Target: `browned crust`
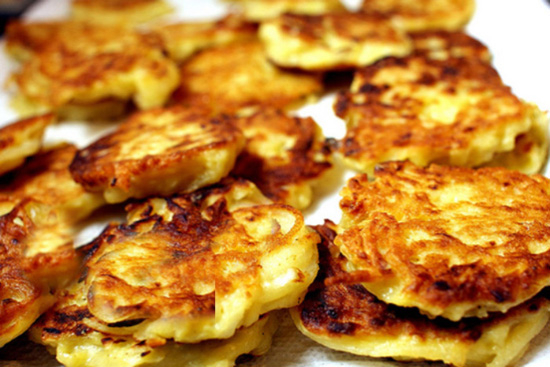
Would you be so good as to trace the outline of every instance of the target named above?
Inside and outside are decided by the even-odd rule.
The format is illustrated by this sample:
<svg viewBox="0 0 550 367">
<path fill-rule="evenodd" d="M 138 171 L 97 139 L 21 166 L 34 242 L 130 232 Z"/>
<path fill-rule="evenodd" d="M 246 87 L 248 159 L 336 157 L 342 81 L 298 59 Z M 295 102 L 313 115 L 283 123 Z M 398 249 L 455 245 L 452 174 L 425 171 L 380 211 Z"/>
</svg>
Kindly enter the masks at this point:
<svg viewBox="0 0 550 367">
<path fill-rule="evenodd" d="M 210 110 L 214 113 L 232 113 L 246 107 L 257 106 L 269 106 L 273 108 L 288 108 L 291 104 L 300 102 L 306 98 L 320 92 L 323 88 L 321 74 L 311 74 L 287 71 L 277 68 L 268 61 L 260 41 L 250 41 L 227 46 L 217 47 L 205 50 L 196 55 L 183 64 L 180 70 L 181 85 L 174 94 L 173 103 L 189 106 L 201 106 Z"/>
<path fill-rule="evenodd" d="M 350 120 L 345 138 L 341 142 L 341 151 L 347 158 L 376 160 L 392 148 L 414 147 L 438 150 L 441 154 L 452 149 L 459 149 L 469 145 L 472 135 L 487 131 L 506 124 L 512 119 L 519 119 L 524 116 L 528 107 L 512 94 L 510 88 L 503 84 L 496 70 L 483 61 L 472 58 L 453 58 L 445 60 L 432 60 L 419 55 L 405 58 L 387 58 L 357 72 L 355 79 L 361 81 L 354 92 L 340 92 L 333 108 L 337 115 Z M 452 124 L 439 124 L 429 128 L 424 127 L 422 119 L 418 115 L 418 108 L 422 102 L 403 96 L 396 96 L 388 103 L 381 102 L 381 96 L 392 88 L 388 85 L 374 83 L 373 79 L 380 70 L 391 68 L 406 70 L 414 64 L 423 65 L 424 72 L 409 83 L 414 87 L 429 86 L 436 84 L 447 85 L 445 93 L 455 95 L 461 83 L 470 82 L 475 86 L 467 86 L 472 92 L 490 91 L 493 98 L 482 100 L 475 105 L 475 115 L 465 116 L 460 112 Z M 492 103 L 495 98 L 501 99 L 508 106 L 513 106 L 512 112 L 498 118 L 494 118 L 500 106 Z M 400 121 L 400 123 L 391 123 L 388 127 L 388 122 Z"/>
<path fill-rule="evenodd" d="M 424 340 L 449 339 L 470 343 L 479 339 L 485 329 L 525 311 L 535 312 L 548 301 L 544 296 L 536 297 L 504 314 L 491 314 L 487 319 L 466 318 L 458 322 L 452 322 L 441 318 L 431 319 L 412 308 L 401 308 L 381 302 L 364 288 L 360 283 L 363 277 L 360 273 L 347 273 L 344 269 L 346 261 L 333 242 L 336 235 L 334 224 L 328 221 L 323 226 L 315 226 L 323 241 L 319 244 L 320 264 L 320 271 L 303 302 L 298 308 L 301 323 L 311 333 L 330 338 L 337 338 L 344 335 L 361 338 L 370 337 L 386 338 L 403 334 L 420 338 Z"/>
<path fill-rule="evenodd" d="M 68 168 L 78 150 L 74 145 L 68 144 L 62 144 L 54 148 L 42 151 L 27 160 L 27 162 L 18 170 L 14 172 L 12 179 L 4 186 L 0 187 L 0 198 L 5 198 L 19 202 L 26 198 L 31 198 L 50 205 L 59 205 L 76 198 L 80 195 L 84 193 L 84 189 L 74 183 Z M 75 186 L 69 187 L 67 183 L 71 183 Z"/>
<path fill-rule="evenodd" d="M 283 14 L 276 19 L 284 32 L 308 42 L 317 42 L 323 39 L 328 27 L 337 36 L 354 41 L 359 42 L 365 39 L 382 39 L 389 42 L 400 42 L 403 38 L 400 32 L 391 26 L 388 18 L 382 14 L 374 13 L 344 13 L 340 13 L 317 15 L 293 14 Z M 373 23 L 380 25 L 377 29 L 373 30 Z"/>
<path fill-rule="evenodd" d="M 492 57 L 488 48 L 485 44 L 463 32 L 459 31 L 452 32 L 440 30 L 441 31 L 427 31 L 411 33 L 409 36 L 413 43 L 414 53 L 428 57 L 433 54 L 439 52 L 440 58 L 443 51 L 446 58 L 453 57 L 462 57 L 475 58 L 483 61 L 490 62 Z"/>
<path fill-rule="evenodd" d="M 198 155 L 202 152 L 237 144 L 241 137 L 241 132 L 231 124 L 219 118 L 211 118 L 200 109 L 187 109 L 180 106 L 167 109 L 155 109 L 135 114 L 118 127 L 116 131 L 102 138 L 83 149 L 79 150 L 70 166 L 71 174 L 75 180 L 89 190 L 98 191 L 108 187 L 115 187 L 127 190 L 135 178 L 145 174 L 152 169 L 160 169 L 169 167 Z M 149 155 L 136 159 L 119 158 L 120 144 L 143 135 L 145 131 L 149 134 L 170 134 L 166 126 L 157 127 L 149 126 L 148 120 L 154 120 L 165 114 L 173 114 L 178 117 L 171 123 L 174 129 L 182 127 L 189 123 L 202 122 L 201 127 L 204 133 L 215 138 L 212 143 L 195 145 L 197 137 L 187 136 L 179 140 L 159 154 Z M 190 144 L 195 144 L 190 148 L 185 146 Z"/>
<path fill-rule="evenodd" d="M 298 223 L 289 234 L 273 233 L 261 248 L 256 247 L 254 240 L 228 209 L 227 199 L 222 196 L 234 185 L 248 184 L 243 180 L 225 179 L 220 183 L 187 195 L 180 195 L 165 199 L 173 219 L 167 220 L 154 212 L 151 201 L 130 204 L 126 209 L 130 211 L 140 210 L 135 222 L 110 227 L 87 248 L 86 268 L 80 280 L 86 282 L 88 309 L 103 322 L 123 327 L 125 321 L 150 319 L 157 319 L 160 315 L 195 319 L 215 316 L 215 297 L 222 297 L 240 287 L 247 287 L 255 282 L 261 267 L 260 261 L 262 254 L 270 252 L 285 244 L 304 223 Z M 246 221 L 252 222 L 267 215 L 273 207 L 281 208 L 299 216 L 297 211 L 289 207 L 272 204 L 247 207 Z M 126 268 L 125 273 L 137 276 L 146 268 L 146 274 L 156 282 L 140 286 L 131 285 L 118 274 L 121 264 Z M 116 252 L 138 244 L 147 255 L 129 258 L 119 256 Z M 215 285 L 215 292 L 197 295 L 194 288 L 198 284 Z M 228 266 L 239 270 L 227 271 Z"/>
<path fill-rule="evenodd" d="M 75 271 L 78 263 L 78 257 L 71 244 L 59 248 L 54 251 L 30 256 L 26 255 L 27 241 L 33 238 L 37 225 L 28 214 L 28 205 L 33 205 L 31 200 L 25 200 L 20 203 L 9 213 L 0 217 L 0 339 L 7 342 L 6 338 L 19 336 L 13 334 L 15 329 L 19 328 L 26 323 L 28 327 L 40 313 L 44 311 L 47 306 L 51 305 L 53 298 L 50 292 L 50 287 L 63 284 L 56 278 L 60 274 L 68 274 Z"/>
<path fill-rule="evenodd" d="M 54 114 L 47 114 L 23 119 L 0 128 L 0 151 L 14 146 L 18 142 L 18 138 L 23 137 L 27 131 L 37 130 L 37 133 L 43 133 L 46 127 L 54 121 Z"/>
<path fill-rule="evenodd" d="M 238 159 L 232 174 L 243 177 L 255 183 L 266 196 L 277 202 L 284 202 L 289 194 L 285 186 L 293 184 L 300 184 L 319 177 L 332 166 L 330 159 L 330 150 L 321 135 L 318 127 L 313 119 L 290 116 L 279 110 L 264 109 L 247 117 L 236 118 L 235 123 L 247 136 L 246 130 L 265 127 L 264 131 L 248 137 L 248 143 Z M 282 134 L 290 138 L 295 138 L 295 142 L 292 147 L 285 151 L 286 157 L 262 157 L 261 152 L 256 152 L 247 147 L 253 142 L 269 144 L 269 133 Z"/>
<path fill-rule="evenodd" d="M 421 168 L 407 162 L 388 162 L 377 167 L 375 180 L 371 183 L 365 175 L 358 175 L 349 181 L 340 205 L 346 218 L 346 228 L 336 241 L 357 268 L 369 273 L 364 282 L 382 281 L 391 278 L 398 278 L 404 285 L 404 291 L 430 305 L 443 309 L 453 304 L 468 302 L 476 305 L 497 304 L 516 304 L 533 296 L 549 283 L 550 275 L 550 250 L 532 252 L 530 247 L 539 244 L 544 249 L 550 241 L 550 228 L 546 225 L 550 220 L 550 182 L 540 175 L 529 176 L 502 168 L 472 169 L 432 165 L 428 168 Z M 430 199 L 430 192 L 436 194 L 439 190 L 452 189 L 456 185 L 467 185 L 472 196 L 467 203 L 478 211 L 467 216 L 450 201 L 445 207 Z M 407 245 L 407 235 L 411 233 L 428 233 L 432 239 L 415 241 Z M 484 240 L 484 235 L 498 235 L 502 243 Z M 458 235 L 477 239 L 474 244 L 462 242 Z M 454 258 L 453 265 L 449 265 L 450 257 Z M 422 262 L 415 260 L 424 255 Z"/>
</svg>

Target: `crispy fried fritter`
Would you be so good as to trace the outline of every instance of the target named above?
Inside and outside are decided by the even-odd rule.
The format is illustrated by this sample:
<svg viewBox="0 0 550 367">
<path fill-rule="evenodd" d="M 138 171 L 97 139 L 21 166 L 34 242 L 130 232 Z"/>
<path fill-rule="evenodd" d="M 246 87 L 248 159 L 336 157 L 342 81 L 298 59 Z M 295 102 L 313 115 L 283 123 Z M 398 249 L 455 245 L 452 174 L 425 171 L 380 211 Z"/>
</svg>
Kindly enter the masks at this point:
<svg viewBox="0 0 550 367">
<path fill-rule="evenodd" d="M 377 13 L 381 13 L 392 18 L 399 27 L 408 32 L 412 32 L 428 30 L 445 30 L 452 31 L 459 30 L 467 24 L 474 13 L 475 5 L 475 0 L 363 0 L 361 7 L 362 11 Z"/>
<path fill-rule="evenodd" d="M 163 105 L 179 83 L 179 75 L 175 63 L 163 54 L 161 39 L 151 34 L 146 35 L 114 26 L 106 27 L 70 24 L 59 25 L 52 42 L 35 54 L 21 69 L 12 76 L 11 81 L 19 90 L 13 104 L 22 113 L 31 113 L 50 109 L 63 115 L 64 109 L 77 107 L 95 112 L 93 107 L 108 103 L 109 107 L 115 102 L 122 104 L 131 99 L 141 110 Z M 99 111 L 104 114 L 106 109 L 104 108 Z"/>
<path fill-rule="evenodd" d="M 83 284 L 88 310 L 94 317 L 83 321 L 86 326 L 107 334 L 133 337 L 138 340 L 162 342 L 166 339 L 192 344 L 203 340 L 230 338 L 238 328 L 251 326 L 263 314 L 275 309 L 290 307 L 297 305 L 317 273 L 317 235 L 305 226 L 301 212 L 286 205 L 270 204 L 254 185 L 244 180 L 228 180 L 219 185 L 169 199 L 153 198 L 128 206 L 128 224 L 112 225 L 88 248 L 86 268 L 80 279 Z"/>
<path fill-rule="evenodd" d="M 244 14 L 247 19 L 258 22 L 273 18 L 286 13 L 315 15 L 335 12 L 344 11 L 345 7 L 341 4 L 340 0 L 302 0 L 298 1 L 288 0 L 228 0 L 240 6 Z"/>
<path fill-rule="evenodd" d="M 214 113 L 225 112 L 234 112 L 247 107 L 261 105 L 276 108 L 289 108 L 320 92 L 323 88 L 320 75 L 316 75 L 284 71 L 271 64 L 267 59 L 260 42 L 253 41 L 205 50 L 184 63 L 181 69 L 181 85 L 176 94 L 175 99 L 177 103 L 188 105 L 199 105 L 211 109 Z"/>
<path fill-rule="evenodd" d="M 321 130 L 312 118 L 302 118 L 290 116 L 279 110 L 267 109 L 262 109 L 249 115 L 236 118 L 234 122 L 243 132 L 247 140 L 245 147 L 238 159 L 232 174 L 238 176 L 243 177 L 254 182 L 266 196 L 277 202 L 282 202 L 293 206 L 299 209 L 303 209 L 309 206 L 313 198 L 312 185 L 332 166 L 331 162 L 330 151 L 326 145 Z"/>
<path fill-rule="evenodd" d="M 75 20 L 101 25 L 122 25 L 131 26 L 149 21 L 172 12 L 173 10 L 172 6 L 165 0 L 72 0 L 71 17 Z"/>
<path fill-rule="evenodd" d="M 114 132 L 103 137 L 89 146 L 79 151 L 70 167 L 74 179 L 90 191 L 102 192 L 108 203 L 121 202 L 129 198 L 141 198 L 152 195 L 162 195 L 167 196 L 180 191 L 188 192 L 216 182 L 229 173 L 244 144 L 244 138 L 241 132 L 232 124 L 222 119 L 209 117 L 203 110 L 175 107 L 168 109 L 155 109 L 135 114 L 119 126 Z"/>
<path fill-rule="evenodd" d="M 473 58 L 488 62 L 492 61 L 492 56 L 488 48 L 478 40 L 462 32 L 434 31 L 426 31 L 409 34 L 413 44 L 414 52 L 425 56 L 432 59 L 443 60 L 453 57 L 458 58 L 464 57 Z"/>
<path fill-rule="evenodd" d="M 44 150 L 29 159 L 21 168 L 16 171 L 10 181 L 0 187 L 0 201 L 5 201 L 17 203 L 29 198 L 43 203 L 53 208 L 61 219 L 69 224 L 73 224 L 87 217 L 96 209 L 104 204 L 101 195 L 87 192 L 81 185 L 75 182 L 70 173 L 69 167 L 77 151 L 75 145 L 63 144 L 56 147 Z"/>
<path fill-rule="evenodd" d="M 266 47 L 266 52 L 271 61 L 280 66 L 308 70 L 329 70 L 353 68 L 368 65 L 379 59 L 389 56 L 406 56 L 412 49 L 410 40 L 404 32 L 394 27 L 389 19 L 377 14 L 347 13 L 339 13 L 314 16 L 286 14 L 267 22 L 262 23 L 259 32 L 260 37 Z"/>
<path fill-rule="evenodd" d="M 477 170 L 433 165 L 428 168 L 420 168 L 408 162 L 389 162 L 381 165 L 376 172 L 374 182 L 369 182 L 366 175 L 360 175 L 350 180 L 343 190 L 340 205 L 343 211 L 341 230 L 335 241 L 349 261 L 350 268 L 363 271 L 369 276 L 364 282 L 365 288 L 386 302 L 408 307 L 417 307 L 430 316 L 441 316 L 454 320 L 467 316 L 485 317 L 491 311 L 504 312 L 532 297 L 548 284 L 550 277 L 550 181 L 539 175 L 530 176 L 502 168 L 482 168 Z"/>
<path fill-rule="evenodd" d="M 26 158 L 38 152 L 42 144 L 42 140 L 46 127 L 54 121 L 54 116 L 50 114 L 21 120 L 6 126 L 0 129 L 0 175 L 1 175 L 23 164 Z"/>
<path fill-rule="evenodd" d="M 475 366 L 504 367 L 519 359 L 532 339 L 541 331 L 549 318 L 550 304 L 546 294 L 535 297 L 503 314 L 496 313 L 483 320 L 471 318 L 456 322 L 451 322 L 442 318 L 430 319 L 414 309 L 396 307 L 379 301 L 360 284 L 363 275 L 345 272 L 346 261 L 332 242 L 336 234 L 332 224 L 316 227 L 324 242 L 319 246 L 320 260 L 320 272 L 302 304 L 290 311 L 296 325 L 302 333 L 327 347 L 360 355 L 375 357 L 391 357 L 400 360 L 438 360 L 457 366 Z"/>
<path fill-rule="evenodd" d="M 216 21 L 165 24 L 154 28 L 154 32 L 158 33 L 162 38 L 169 53 L 171 58 L 179 62 L 186 60 L 192 55 L 201 50 L 212 47 L 226 45 L 256 39 L 257 27 L 238 16 L 230 15 Z"/>
<path fill-rule="evenodd" d="M 171 340 L 161 343 L 137 341 L 130 337 L 105 334 L 87 326 L 86 320 L 93 319 L 93 316 L 86 307 L 86 297 L 83 291 L 83 283 L 75 283 L 66 291 L 64 297 L 31 328 L 30 336 L 36 342 L 48 346 L 62 364 L 68 367 L 102 367 L 108 365 L 126 367 L 159 365 L 188 367 L 199 366 L 233 366 L 236 360 L 241 354 L 260 355 L 266 353 L 270 346 L 272 336 L 277 328 L 277 315 L 266 315 L 248 327 L 237 330 L 230 338 L 222 340 L 210 340 L 194 344 L 177 343 Z"/>
<path fill-rule="evenodd" d="M 33 200 L 24 200 L 16 205 L 10 213 L 0 216 L 0 285 L 0 347 L 24 332 L 55 300 L 52 289 L 66 285 L 76 271 L 79 263 L 77 255 L 73 248 L 68 229 L 60 222 L 57 213 L 48 206 Z"/>
<path fill-rule="evenodd" d="M 340 149 L 347 163 L 354 168 L 371 174 L 377 163 L 392 160 L 409 160 L 424 167 L 432 162 L 451 165 L 476 167 L 491 161 L 496 154 L 514 151 L 516 138 L 540 124 L 547 126 L 548 118 L 534 105 L 525 103 L 515 96 L 508 87 L 503 84 L 497 72 L 485 61 L 467 57 L 436 60 L 420 55 L 401 58 L 387 58 L 356 73 L 350 92 L 344 92 L 339 95 L 335 107 L 336 113 L 345 119 L 348 128 Z"/>
<path fill-rule="evenodd" d="M 18 61 L 22 62 L 29 61 L 37 53 L 45 49 L 50 45 L 63 39 L 68 40 L 70 36 L 76 32 L 84 32 L 94 26 L 80 22 L 62 21 L 26 22 L 18 20 L 14 20 L 7 24 L 5 38 L 6 42 L 5 47 L 7 53 Z"/>
</svg>

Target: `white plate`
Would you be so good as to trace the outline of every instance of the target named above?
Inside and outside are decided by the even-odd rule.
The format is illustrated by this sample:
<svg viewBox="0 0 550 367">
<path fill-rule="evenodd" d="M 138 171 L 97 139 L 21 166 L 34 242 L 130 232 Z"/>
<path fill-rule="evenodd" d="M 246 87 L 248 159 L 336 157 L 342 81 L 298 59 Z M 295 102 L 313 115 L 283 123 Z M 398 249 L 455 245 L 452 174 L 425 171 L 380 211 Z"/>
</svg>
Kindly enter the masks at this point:
<svg viewBox="0 0 550 367">
<path fill-rule="evenodd" d="M 478 0 L 476 12 L 467 29 L 468 33 L 486 44 L 494 56 L 494 64 L 504 80 L 520 98 L 537 103 L 542 110 L 550 111 L 550 5 L 543 0 Z M 246 364 L 248 366 L 270 367 L 313 366 L 367 366 L 376 367 L 403 366 L 417 367 L 427 365 L 422 363 L 403 363 L 365 358 L 329 350 L 301 336 L 287 318 L 283 324 L 269 353 Z M 93 125 L 76 122 L 64 122 L 47 130 L 46 142 L 65 140 L 73 142 L 79 146 L 85 146 L 109 129 L 106 125 Z M 324 197 L 306 213 L 307 224 L 321 224 L 326 217 L 338 222 L 340 215 L 337 192 L 352 172 L 342 170 L 340 174 L 332 175 L 333 181 L 330 190 L 318 194 Z M 26 345 L 15 345 L 10 351 L 0 350 L 0 366 L 12 367 L 33 366 L 51 367 L 60 365 L 41 348 L 30 348 Z M 314 105 L 307 106 L 296 112 L 302 116 L 312 116 L 323 129 L 326 137 L 341 137 L 345 131 L 342 121 L 335 117 L 332 108 L 333 95 L 327 95 Z M 177 17 L 188 20 L 210 19 L 222 16 L 227 5 L 215 0 L 171 0 L 178 9 Z M 547 367 L 550 363 L 550 330 L 542 333 L 532 344 L 530 349 L 517 365 L 524 367 Z M 25 18 L 31 20 L 58 18 L 65 16 L 68 11 L 68 0 L 42 0 L 26 12 Z M 9 95 L 5 90 L 0 92 L 0 126 L 15 120 L 17 115 L 8 107 Z M 4 84 L 7 77 L 17 66 L 0 51 L 0 85 Z M 83 243 L 89 241 L 101 230 L 103 223 L 97 223 L 84 230 L 76 242 Z M 361 0 L 346 0 L 346 4 L 352 8 L 357 7 Z M 548 165 L 543 172 L 550 177 L 550 169 Z M 103 219 L 109 220 L 108 212 Z M 435 363 L 429 366 L 444 365 Z"/>
</svg>

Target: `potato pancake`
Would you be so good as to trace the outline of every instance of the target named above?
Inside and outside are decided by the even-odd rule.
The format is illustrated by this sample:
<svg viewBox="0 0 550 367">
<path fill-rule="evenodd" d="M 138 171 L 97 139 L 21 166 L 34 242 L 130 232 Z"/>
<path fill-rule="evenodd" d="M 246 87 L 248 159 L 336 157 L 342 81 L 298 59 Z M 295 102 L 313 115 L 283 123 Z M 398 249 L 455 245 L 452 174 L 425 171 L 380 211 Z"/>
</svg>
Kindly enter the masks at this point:
<svg viewBox="0 0 550 367">
<path fill-rule="evenodd" d="M 89 327 L 85 321 L 94 317 L 86 307 L 86 297 L 83 291 L 83 283 L 75 283 L 66 291 L 62 299 L 33 326 L 30 333 L 31 339 L 38 343 L 46 345 L 52 353 L 55 353 L 58 361 L 68 367 L 101 367 L 114 364 L 121 367 L 154 366 L 178 366 L 183 367 L 206 366 L 233 366 L 241 354 L 260 355 L 266 353 L 270 346 L 272 336 L 277 328 L 277 315 L 266 315 L 248 327 L 237 330 L 234 335 L 227 339 L 209 340 L 193 344 L 178 343 L 171 340 L 161 343 L 138 341 L 131 337 L 106 334 Z"/>
<path fill-rule="evenodd" d="M 189 192 L 218 181 L 229 173 L 244 144 L 244 138 L 241 132 L 232 124 L 220 118 L 211 118 L 203 110 L 174 107 L 165 109 L 155 109 L 134 114 L 113 132 L 103 137 L 77 153 L 70 167 L 74 179 L 88 190 L 94 192 L 102 192 L 107 202 L 112 203 L 122 202 L 129 198 L 141 198 L 152 195 L 168 196 L 181 191 Z"/>
<path fill-rule="evenodd" d="M 48 45 L 35 54 L 19 71 L 13 74 L 10 81 L 18 89 L 12 105 L 22 114 L 30 114 L 42 111 L 54 111 L 62 116 L 72 109 L 79 108 L 89 113 L 91 118 L 103 117 L 112 107 L 126 104 L 130 99 L 139 109 L 147 109 L 162 106 L 179 83 L 179 75 L 175 63 L 164 55 L 162 41 L 155 35 L 141 33 L 115 26 L 93 26 L 70 23 L 59 25 Z M 121 106 L 115 112 L 121 113 Z M 98 108 L 105 104 L 109 107 Z"/>
<path fill-rule="evenodd" d="M 468 366 L 506 367 L 519 359 L 528 347 L 529 343 L 544 327 L 550 316 L 550 304 L 548 291 L 509 310 L 506 314 L 494 313 L 484 319 L 468 318 L 455 323 L 441 318 L 430 319 L 413 309 L 397 307 L 383 303 L 370 293 L 360 284 L 363 275 L 346 272 L 346 260 L 332 242 L 336 234 L 332 223 L 317 227 L 323 241 L 319 246 L 320 262 L 320 272 L 302 304 L 291 310 L 292 318 L 300 331 L 315 341 L 329 348 L 370 357 L 388 357 L 400 360 L 420 360 L 439 361 L 461 367 Z"/>
<path fill-rule="evenodd" d="M 250 114 L 236 118 L 233 122 L 242 130 L 247 142 L 231 174 L 236 176 L 243 177 L 251 181 L 271 200 L 288 204 L 298 209 L 304 209 L 310 205 L 313 199 L 313 192 L 312 187 L 325 172 L 332 167 L 330 152 L 320 129 L 313 119 L 290 116 L 279 110 L 269 109 L 261 109 Z"/>
<path fill-rule="evenodd" d="M 181 66 L 181 85 L 175 95 L 175 103 L 191 106 L 199 105 L 209 109 L 215 113 L 225 112 L 229 113 L 236 112 L 246 107 L 259 106 L 269 106 L 273 108 L 292 108 L 321 92 L 323 87 L 320 75 L 286 71 L 278 68 L 268 61 L 260 41 L 253 41 L 208 49 L 196 55 Z"/>
<path fill-rule="evenodd" d="M 37 153 L 42 145 L 42 140 L 46 127 L 53 123 L 55 119 L 53 115 L 50 114 L 34 117 L 18 121 L 0 128 L 0 175 L 12 170 L 23 164 L 26 158 Z"/>
<path fill-rule="evenodd" d="M 473 58 L 491 63 L 492 56 L 486 45 L 463 32 L 457 31 L 453 32 L 445 31 L 425 31 L 408 34 L 413 43 L 414 53 L 424 55 L 430 59 L 443 60 L 450 58 L 459 58 L 464 57 L 469 58 Z"/>
<path fill-rule="evenodd" d="M 181 22 L 161 25 L 154 28 L 153 31 L 161 36 L 169 53 L 170 57 L 178 62 L 182 62 L 201 50 L 208 48 L 227 45 L 240 42 L 256 39 L 257 35 L 257 27 L 238 16 L 233 15 L 229 15 L 217 21 L 191 22 L 185 23 Z"/>
<path fill-rule="evenodd" d="M 12 177 L 0 185 L 0 201 L 9 201 L 17 203 L 29 198 L 43 203 L 53 208 L 62 220 L 68 223 L 73 224 L 87 217 L 95 210 L 105 204 L 101 195 L 87 192 L 82 186 L 74 181 L 69 170 L 69 167 L 78 149 L 72 144 L 62 144 L 41 151 L 34 156 L 28 159 L 24 165 L 14 172 Z"/>
<path fill-rule="evenodd" d="M 169 198 L 151 198 L 128 206 L 128 224 L 110 225 L 88 248 L 84 272 L 80 278 L 87 309 L 94 318 L 83 320 L 84 325 L 106 334 L 130 337 L 150 343 L 162 343 L 167 340 L 183 343 L 195 343 L 211 339 L 223 339 L 231 337 L 237 329 L 255 324 L 261 315 L 276 309 L 292 307 L 299 303 L 317 273 L 317 235 L 305 226 L 302 214 L 290 206 L 270 203 L 251 182 L 243 180 L 226 180 L 220 184 L 185 195 L 176 195 Z"/>
<path fill-rule="evenodd" d="M 15 205 L 9 213 L 0 216 L 0 284 L 4 285 L 0 289 L 0 347 L 23 333 L 55 300 L 53 289 L 67 285 L 78 268 L 79 259 L 72 245 L 70 234 L 67 227 L 59 221 L 59 216 L 49 206 L 31 199 L 27 199 Z"/>
<path fill-rule="evenodd" d="M 377 163 L 394 160 L 409 160 L 420 166 L 425 166 L 431 163 L 473 167 L 488 164 L 498 153 L 513 152 L 517 137 L 533 129 L 538 132 L 546 131 L 549 118 L 534 105 L 522 101 L 511 92 L 510 88 L 504 85 L 497 72 L 484 60 L 466 57 L 435 60 L 420 54 L 403 58 L 388 58 L 360 70 L 356 73 L 350 92 L 343 92 L 339 95 L 334 107 L 337 114 L 346 120 L 347 131 L 339 149 L 349 167 L 371 174 Z M 536 139 L 547 140 L 547 132 Z M 539 129 L 538 125 L 545 125 L 545 129 Z M 539 171 L 540 166 L 529 171 Z"/>
<path fill-rule="evenodd" d="M 392 18 L 397 25 L 402 29 L 408 32 L 414 32 L 428 30 L 444 30 L 453 31 L 462 29 L 470 20 L 475 10 L 475 0 L 363 0 L 361 10 L 367 12 L 381 13 Z"/>
<path fill-rule="evenodd" d="M 286 14 L 272 20 L 264 22 L 260 27 L 259 34 L 266 48 L 267 55 L 271 61 L 280 66 L 305 70 L 329 70 L 350 69 L 368 65 L 387 56 L 406 56 L 412 49 L 411 42 L 404 32 L 394 27 L 389 19 L 377 14 L 347 13 L 339 13 L 313 16 L 304 15 Z"/>
<path fill-rule="evenodd" d="M 349 261 L 349 269 L 362 271 L 367 279 L 362 283 L 369 291 L 385 302 L 406 307 L 417 307 L 424 313 L 433 317 L 441 316 L 455 321 L 469 316 L 484 317 L 490 312 L 503 312 L 531 298 L 547 285 L 550 279 L 550 181 L 539 174 L 530 176 L 502 168 L 487 168 L 473 169 L 432 165 L 428 168 L 420 168 L 409 162 L 389 162 L 379 166 L 371 183 L 364 174 L 353 177 L 342 191 L 341 207 L 343 215 L 335 242 Z"/>
</svg>

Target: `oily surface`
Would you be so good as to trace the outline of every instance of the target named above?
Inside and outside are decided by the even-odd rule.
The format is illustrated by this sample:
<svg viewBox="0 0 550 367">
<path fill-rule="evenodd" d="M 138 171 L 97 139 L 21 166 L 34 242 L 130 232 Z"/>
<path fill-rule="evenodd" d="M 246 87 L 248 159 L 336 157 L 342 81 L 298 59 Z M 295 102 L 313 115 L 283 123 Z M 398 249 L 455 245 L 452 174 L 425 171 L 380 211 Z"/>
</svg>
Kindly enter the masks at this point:
<svg viewBox="0 0 550 367">
<path fill-rule="evenodd" d="M 394 27 L 389 19 L 381 15 L 375 14 L 349 13 L 338 13 L 313 16 L 290 14 L 286 14 L 262 24 L 259 31 L 260 37 L 266 46 L 267 54 L 272 61 L 281 66 L 298 68 L 306 70 L 329 70 L 350 68 L 368 65 L 379 59 L 389 56 L 406 56 L 411 50 L 411 42 L 405 33 Z"/>
<path fill-rule="evenodd" d="M 491 160 L 496 153 L 514 150 L 516 136 L 531 130 L 539 118 L 548 121 L 535 106 L 523 102 L 511 92 L 510 88 L 503 84 L 497 72 L 486 62 L 476 58 L 463 57 L 435 60 L 420 54 L 404 58 L 388 58 L 356 72 L 350 92 L 343 92 L 338 96 L 335 106 L 336 113 L 347 121 L 347 133 L 341 143 L 340 150 L 349 165 L 364 172 L 372 173 L 376 163 L 391 160 L 401 160 L 408 159 L 419 165 L 425 166 L 431 162 L 463 166 L 477 166 Z"/>
<path fill-rule="evenodd" d="M 302 73 L 296 73 L 280 69 L 269 62 L 259 41 L 251 41 L 228 46 L 218 47 L 206 50 L 195 56 L 181 66 L 181 85 L 175 95 L 176 102 L 185 105 L 197 105 L 204 106 L 215 113 L 224 112 L 234 112 L 245 107 L 256 106 L 269 106 L 273 108 L 285 108 L 300 102 L 322 90 L 321 76 Z"/>
<path fill-rule="evenodd" d="M 263 314 L 271 310 L 296 305 L 315 276 L 317 269 L 316 235 L 305 227 L 300 213 L 291 207 L 269 203 L 251 183 L 239 180 L 230 181 L 186 195 L 180 195 L 165 199 L 153 198 L 129 206 L 129 224 L 112 225 L 89 246 L 85 270 L 80 280 L 84 283 L 87 308 L 94 318 L 85 322 L 94 329 L 111 334 L 132 336 L 138 340 L 161 339 L 173 339 L 178 342 L 196 342 L 209 339 L 230 337 L 238 327 L 252 325 Z"/>
<path fill-rule="evenodd" d="M 458 322 L 451 322 L 442 318 L 430 319 L 412 308 L 402 308 L 382 302 L 359 283 L 366 277 L 359 272 L 347 272 L 345 259 L 334 244 L 336 225 L 326 221 L 323 226 L 315 227 L 322 239 L 319 249 L 320 257 L 320 270 L 303 303 L 292 310 L 292 317 L 300 331 L 314 340 L 327 347 L 360 355 L 375 357 L 391 357 L 402 360 L 439 360 L 458 366 L 469 365 L 506 366 L 524 352 L 523 348 L 544 326 L 548 318 L 550 303 L 545 295 L 538 296 L 504 314 L 495 313 L 482 320 L 474 318 L 464 319 Z"/>
<path fill-rule="evenodd" d="M 148 195 L 169 195 L 179 191 L 190 191 L 217 181 L 226 175 L 233 166 L 237 155 L 243 147 L 244 139 L 241 132 L 230 123 L 222 119 L 209 117 L 203 110 L 176 107 L 165 109 L 156 109 L 135 114 L 118 127 L 116 131 L 102 138 L 78 152 L 70 167 L 73 178 L 89 190 L 102 191 L 109 202 L 120 202 L 129 197 L 144 197 Z"/>
<path fill-rule="evenodd" d="M 367 279 L 363 283 L 367 289 L 386 302 L 409 307 L 417 307 L 427 314 L 457 320 L 465 316 L 485 316 L 488 311 L 504 311 L 532 297 L 548 284 L 550 273 L 550 229 L 547 216 L 550 203 L 548 179 L 538 175 L 529 176 L 500 168 L 471 169 L 446 167 L 433 165 L 428 168 L 420 168 L 406 161 L 381 164 L 372 183 L 363 174 L 350 180 L 342 192 L 341 206 L 343 213 L 341 232 L 335 241 L 349 261 L 350 268 L 364 271 Z"/>
</svg>

